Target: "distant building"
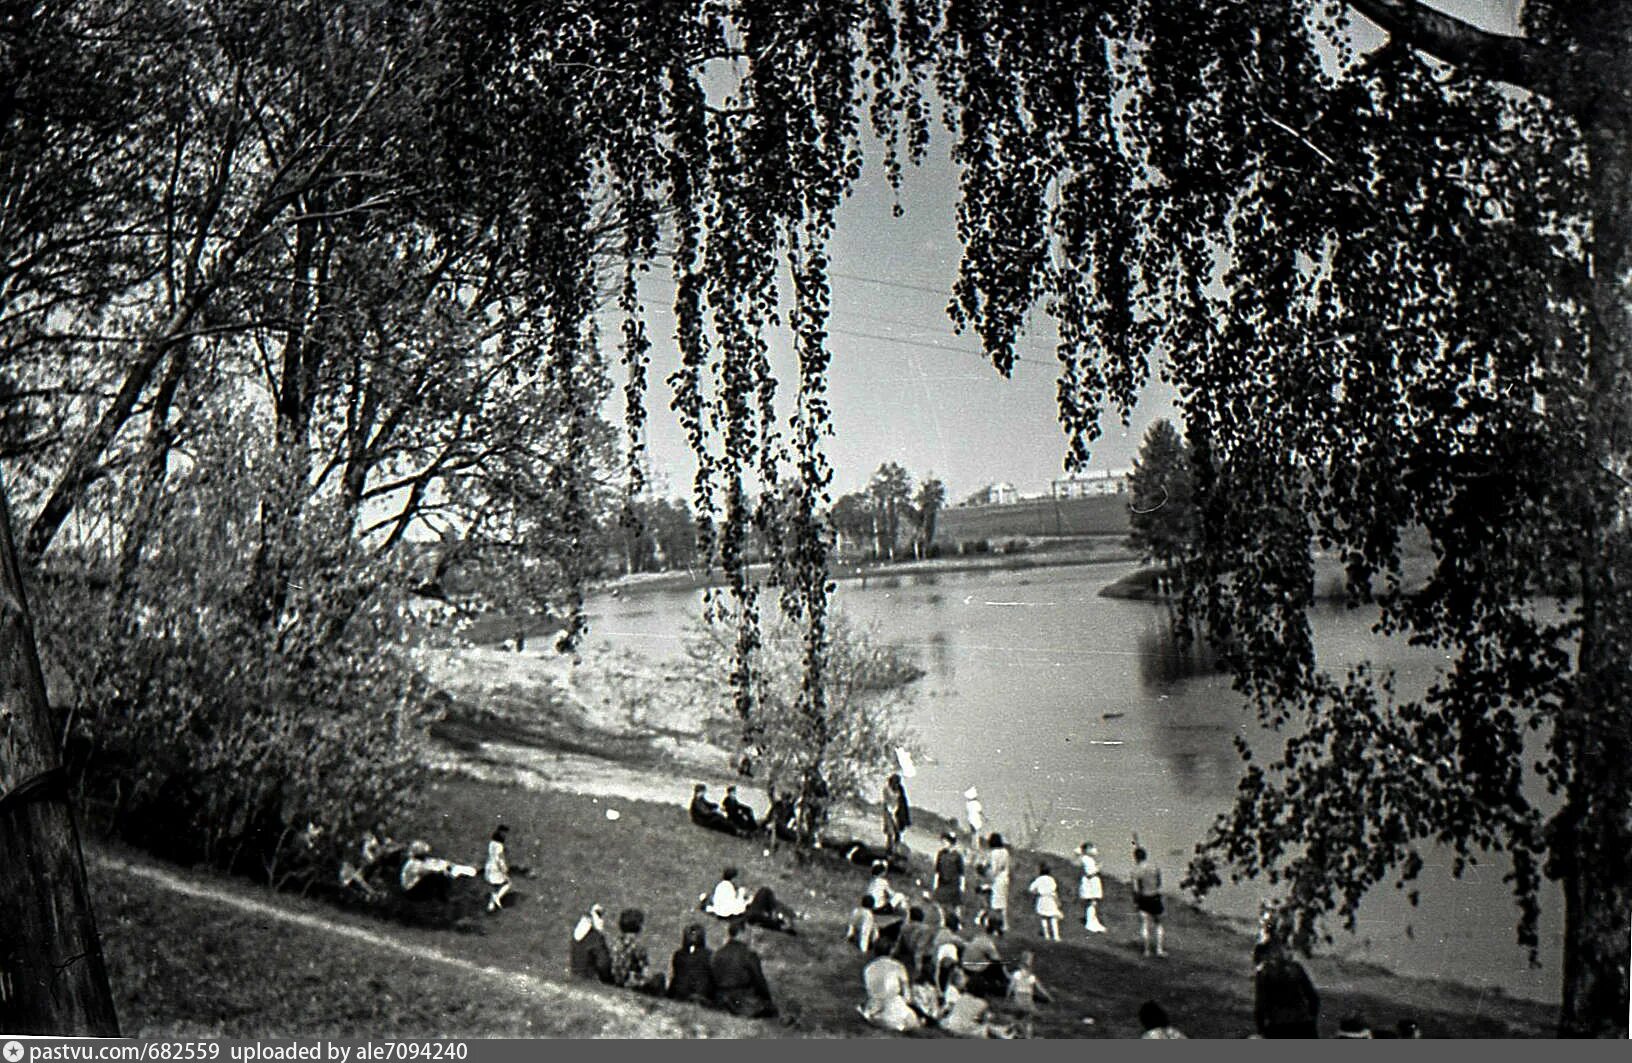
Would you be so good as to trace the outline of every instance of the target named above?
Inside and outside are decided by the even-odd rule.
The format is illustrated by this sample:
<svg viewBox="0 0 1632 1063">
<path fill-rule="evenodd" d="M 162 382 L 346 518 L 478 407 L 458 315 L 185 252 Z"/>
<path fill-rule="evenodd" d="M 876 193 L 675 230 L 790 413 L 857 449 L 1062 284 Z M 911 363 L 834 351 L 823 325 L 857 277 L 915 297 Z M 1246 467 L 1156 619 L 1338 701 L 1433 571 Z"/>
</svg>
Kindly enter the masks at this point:
<svg viewBox="0 0 1632 1063">
<path fill-rule="evenodd" d="M 1127 492 L 1130 470 L 1106 470 L 1076 473 L 1054 479 L 1051 483 L 1051 497 L 1055 499 L 1069 499 L 1117 495 Z"/>
<path fill-rule="evenodd" d="M 962 503 L 966 506 L 995 505 L 1006 505 L 1015 503 L 1020 500 L 1018 492 L 1012 484 L 1005 482 L 997 482 L 977 491 Z"/>
</svg>

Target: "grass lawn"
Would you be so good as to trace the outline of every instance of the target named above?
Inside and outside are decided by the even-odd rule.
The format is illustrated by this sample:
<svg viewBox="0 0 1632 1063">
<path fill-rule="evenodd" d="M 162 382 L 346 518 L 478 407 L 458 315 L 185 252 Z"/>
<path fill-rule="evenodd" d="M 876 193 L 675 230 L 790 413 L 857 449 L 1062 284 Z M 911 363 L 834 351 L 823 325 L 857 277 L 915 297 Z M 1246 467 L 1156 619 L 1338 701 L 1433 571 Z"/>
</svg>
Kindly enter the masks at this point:
<svg viewBox="0 0 1632 1063">
<path fill-rule="evenodd" d="M 685 923 L 703 921 L 713 945 L 723 942 L 723 928 L 696 909 L 697 897 L 732 863 L 749 886 L 770 885 L 785 902 L 806 914 L 799 937 L 758 933 L 769 981 L 792 1023 L 740 1023 L 696 1007 L 647 1003 L 633 994 L 591 987 L 615 1008 L 654 1009 L 695 1033 L 775 1035 L 878 1035 L 860 1019 L 862 957 L 843 940 L 843 926 L 866 881 L 865 869 L 819 864 L 799 867 L 787 849 L 767 856 L 753 843 L 700 830 L 689 823 L 679 803 L 687 787 L 678 781 L 673 806 L 527 790 L 444 776 L 429 784 L 417 831 L 443 855 L 475 864 L 496 821 L 511 825 L 511 862 L 530 866 L 531 876 L 517 879 L 518 903 L 467 932 L 401 926 L 294 897 L 276 902 L 537 979 L 564 983 L 570 926 L 590 904 L 643 908 L 653 961 L 665 966 Z M 120 1012 L 127 1031 L 224 1035 L 485 1036 L 591 1035 L 607 1029 L 607 1019 L 578 1001 L 540 1000 L 459 968 L 412 963 L 360 943 L 285 925 L 97 873 L 93 879 Z M 1138 952 L 1135 914 L 1112 883 L 1104 912 L 1114 932 L 1092 940 L 1068 920 L 1062 944 L 1041 943 L 1023 905 L 1013 912 L 1014 932 L 1001 943 L 1006 956 L 1034 949 L 1039 976 L 1058 998 L 1036 1021 L 1038 1037 L 1137 1036 L 1135 1013 L 1145 999 L 1161 1000 L 1177 1026 L 1193 1037 L 1243 1037 L 1251 1028 L 1250 941 L 1236 929 L 1186 906 L 1170 905 L 1168 960 L 1145 959 Z M 1343 1016 L 1360 1012 L 1379 1028 L 1414 1017 L 1430 1036 L 1548 1036 L 1555 1018 L 1550 1008 L 1454 986 L 1396 977 L 1373 967 L 1316 960 L 1307 964 L 1323 995 L 1322 1028 L 1329 1035 Z M 233 882 L 230 887 L 267 901 L 270 895 Z M 1016 868 L 1028 868 L 1031 855 L 1016 853 Z"/>
</svg>

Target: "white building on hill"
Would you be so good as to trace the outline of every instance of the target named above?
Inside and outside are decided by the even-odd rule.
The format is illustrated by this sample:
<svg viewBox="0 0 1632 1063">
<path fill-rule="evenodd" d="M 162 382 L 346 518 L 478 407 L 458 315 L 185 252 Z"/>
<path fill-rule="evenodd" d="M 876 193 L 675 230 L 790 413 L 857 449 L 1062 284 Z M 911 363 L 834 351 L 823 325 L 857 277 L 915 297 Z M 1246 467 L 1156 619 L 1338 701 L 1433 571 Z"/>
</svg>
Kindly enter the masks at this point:
<svg viewBox="0 0 1632 1063">
<path fill-rule="evenodd" d="M 1051 483 L 1051 496 L 1055 499 L 1068 499 L 1122 494 L 1127 491 L 1131 469 L 1092 471 L 1071 474 L 1054 479 Z"/>
</svg>

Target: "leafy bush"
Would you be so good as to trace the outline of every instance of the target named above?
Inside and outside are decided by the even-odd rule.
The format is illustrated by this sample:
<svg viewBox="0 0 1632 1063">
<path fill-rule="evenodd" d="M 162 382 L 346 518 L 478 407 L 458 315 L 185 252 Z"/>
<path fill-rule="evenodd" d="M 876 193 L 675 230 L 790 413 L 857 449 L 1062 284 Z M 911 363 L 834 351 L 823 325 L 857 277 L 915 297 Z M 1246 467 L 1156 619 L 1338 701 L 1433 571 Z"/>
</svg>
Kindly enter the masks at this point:
<svg viewBox="0 0 1632 1063">
<path fill-rule="evenodd" d="M 205 862 L 282 885 L 329 877 L 369 824 L 398 817 L 412 795 L 423 685 L 407 652 L 408 614 L 394 588 L 402 582 L 387 564 L 364 557 L 321 506 L 310 506 L 276 543 L 279 579 L 276 611 L 264 610 L 259 510 L 271 477 L 249 456 L 254 448 L 225 444 L 198 456 L 166 497 L 137 566 L 122 578 L 62 581 L 41 603 L 44 648 L 63 725 L 68 764 L 89 805 L 117 835 L 176 859 Z"/>
<path fill-rule="evenodd" d="M 777 612 L 764 622 L 753 671 L 751 708 L 746 730 L 754 736 L 743 757 L 748 775 L 769 788 L 797 794 L 807 771 L 815 769 L 824 785 L 826 803 L 811 816 L 812 826 L 819 830 L 832 803 L 870 798 L 883 776 L 894 769 L 897 748 L 914 749 L 914 741 L 904 719 L 914 684 L 924 674 L 905 649 L 883 642 L 874 627 L 857 625 L 839 611 L 828 616 L 827 657 L 823 675 L 825 717 L 818 729 L 802 716 L 800 695 L 804 678 L 800 628 Z M 708 712 L 729 712 L 734 696 L 732 677 L 737 628 L 729 616 L 700 619 L 687 634 L 684 657 L 675 665 L 669 686 Z"/>
</svg>

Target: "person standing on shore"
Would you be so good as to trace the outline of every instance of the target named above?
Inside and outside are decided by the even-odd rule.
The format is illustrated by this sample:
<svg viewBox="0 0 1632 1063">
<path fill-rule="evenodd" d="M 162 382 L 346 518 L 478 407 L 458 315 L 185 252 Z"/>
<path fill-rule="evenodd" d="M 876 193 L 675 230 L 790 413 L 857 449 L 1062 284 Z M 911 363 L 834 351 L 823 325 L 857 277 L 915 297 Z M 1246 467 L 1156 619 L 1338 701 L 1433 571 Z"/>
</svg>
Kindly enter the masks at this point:
<svg viewBox="0 0 1632 1063">
<path fill-rule="evenodd" d="M 1078 890 L 1079 898 L 1085 905 L 1084 926 L 1089 933 L 1104 933 L 1107 929 L 1098 916 L 1098 903 L 1103 897 L 1103 886 L 1098 859 L 1099 851 L 1092 842 L 1084 842 L 1079 849 L 1079 857 L 1081 865 L 1081 877 Z"/>
<path fill-rule="evenodd" d="M 1007 914 L 1011 881 L 1011 853 L 1001 833 L 993 832 L 988 839 L 989 854 L 987 862 L 990 878 L 988 912 L 988 925 L 994 936 L 1001 937 L 1007 931 Z"/>
<path fill-rule="evenodd" d="M 1152 932 L 1154 927 L 1155 956 L 1165 957 L 1165 934 L 1163 924 L 1164 907 L 1161 893 L 1162 883 L 1160 869 L 1150 862 L 1147 851 L 1140 846 L 1134 849 L 1135 866 L 1132 882 L 1133 899 L 1141 920 L 1141 938 L 1144 955 L 1151 956 Z"/>
<path fill-rule="evenodd" d="M 905 829 L 911 825 L 910 805 L 899 773 L 892 773 L 888 778 L 883 793 L 883 808 L 882 813 L 885 836 L 886 855 L 894 855 L 900 847 Z"/>
<path fill-rule="evenodd" d="M 1040 863 L 1037 876 L 1029 886 L 1027 891 L 1035 896 L 1036 912 L 1040 921 L 1040 935 L 1044 940 L 1059 941 L 1059 920 L 1062 914 L 1059 902 L 1059 886 L 1047 863 Z"/>
<path fill-rule="evenodd" d="M 983 806 L 976 787 L 971 786 L 964 794 L 966 801 L 966 817 L 970 832 L 970 846 L 971 852 L 977 852 L 980 846 L 980 837 L 985 824 Z"/>
<path fill-rule="evenodd" d="M 949 829 L 943 836 L 943 845 L 935 857 L 933 888 L 934 899 L 941 907 L 943 914 L 956 914 L 960 912 L 966 883 L 966 870 L 964 858 L 957 848 L 957 835 Z"/>
</svg>

